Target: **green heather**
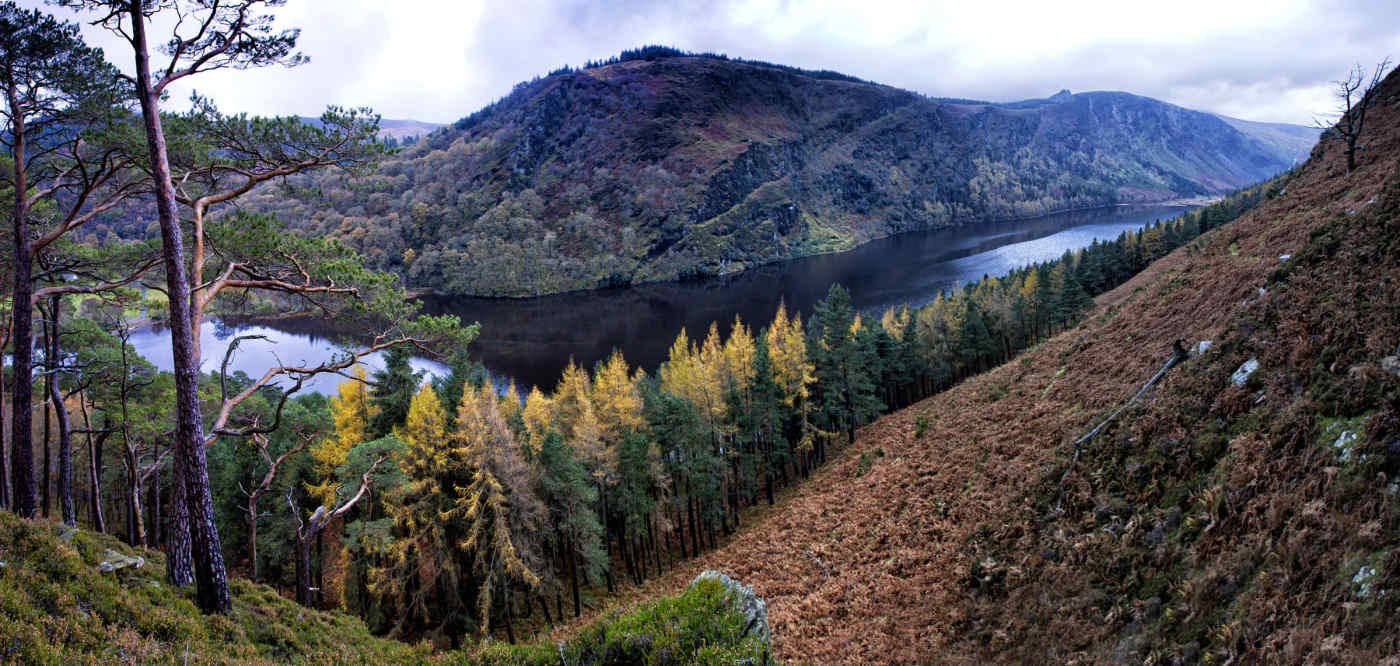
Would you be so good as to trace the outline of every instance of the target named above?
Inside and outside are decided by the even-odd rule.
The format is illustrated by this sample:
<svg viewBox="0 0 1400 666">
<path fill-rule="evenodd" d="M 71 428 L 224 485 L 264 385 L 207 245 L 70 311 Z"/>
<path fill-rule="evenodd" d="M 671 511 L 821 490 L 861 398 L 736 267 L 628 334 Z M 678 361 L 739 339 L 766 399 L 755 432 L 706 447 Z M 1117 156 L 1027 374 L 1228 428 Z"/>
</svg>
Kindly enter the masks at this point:
<svg viewBox="0 0 1400 666">
<path fill-rule="evenodd" d="M 511 645 L 495 642 L 450 653 L 435 653 L 426 643 L 410 644 L 371 635 L 360 619 L 341 613 L 306 609 L 277 594 L 272 588 L 232 578 L 233 611 L 227 615 L 201 615 L 192 600 L 193 590 L 177 590 L 163 583 L 164 559 L 160 552 L 130 547 L 115 538 L 44 521 L 26 521 L 0 511 L 0 662 L 32 664 L 190 663 L 244 663 L 379 664 L 433 661 L 450 664 L 558 664 L 561 656 L 570 664 L 707 664 L 762 663 L 765 646 L 745 631 L 745 621 L 722 584 L 703 580 L 681 596 L 648 602 L 627 613 L 615 612 L 578 630 L 569 641 Z"/>
</svg>

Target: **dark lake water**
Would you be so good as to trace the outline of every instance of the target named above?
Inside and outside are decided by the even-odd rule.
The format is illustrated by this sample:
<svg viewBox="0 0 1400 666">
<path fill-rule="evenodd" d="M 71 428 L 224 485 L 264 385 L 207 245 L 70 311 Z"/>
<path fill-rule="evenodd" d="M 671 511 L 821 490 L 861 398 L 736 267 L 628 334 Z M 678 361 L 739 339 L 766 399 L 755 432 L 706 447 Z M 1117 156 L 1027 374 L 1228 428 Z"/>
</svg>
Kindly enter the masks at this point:
<svg viewBox="0 0 1400 666">
<path fill-rule="evenodd" d="M 1177 206 L 1134 206 L 1059 214 L 1031 220 L 983 225 L 974 228 L 911 233 L 872 242 L 846 253 L 817 256 L 759 267 L 728 277 L 692 282 L 651 284 L 525 299 L 425 298 L 428 312 L 457 314 L 466 322 L 479 321 L 483 327 L 472 351 L 501 382 L 513 377 L 519 386 L 551 388 L 570 358 L 588 368 L 618 347 L 630 362 L 652 372 L 664 359 L 677 333 L 684 327 L 692 337 L 703 336 L 710 323 L 718 320 L 723 334 L 737 315 L 755 329 L 770 322 L 781 300 L 806 318 L 834 281 L 847 287 L 858 309 L 873 312 L 904 303 L 923 304 L 946 290 L 987 275 L 999 276 L 1017 267 L 1059 257 L 1067 250 L 1088 246 L 1094 239 L 1109 240 L 1159 219 L 1169 219 L 1187 209 Z M 215 369 L 234 334 L 262 333 L 271 341 L 243 343 L 231 366 L 256 376 L 277 362 L 318 362 L 334 354 L 333 327 L 320 320 L 277 321 L 253 327 L 207 322 L 201 331 L 206 370 Z M 166 333 L 142 330 L 132 341 L 139 351 L 163 369 L 171 366 Z M 330 393 L 340 379 L 329 376 L 310 388 Z M 418 368 L 439 372 L 442 366 L 420 359 Z M 381 359 L 371 358 L 369 365 L 379 367 Z"/>
</svg>

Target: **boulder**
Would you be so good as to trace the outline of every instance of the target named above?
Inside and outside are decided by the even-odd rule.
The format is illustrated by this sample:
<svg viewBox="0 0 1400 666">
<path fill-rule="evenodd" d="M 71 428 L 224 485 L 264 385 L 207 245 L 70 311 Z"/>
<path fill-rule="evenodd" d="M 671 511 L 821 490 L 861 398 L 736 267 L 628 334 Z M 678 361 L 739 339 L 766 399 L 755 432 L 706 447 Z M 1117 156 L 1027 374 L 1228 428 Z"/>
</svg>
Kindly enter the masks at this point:
<svg viewBox="0 0 1400 666">
<path fill-rule="evenodd" d="M 754 634 L 767 646 L 770 641 L 770 632 L 766 602 L 755 594 L 752 587 L 744 585 L 717 571 L 707 570 L 698 575 L 690 585 L 692 587 L 702 580 L 716 580 L 727 589 L 746 619 L 746 633 Z"/>
<path fill-rule="evenodd" d="M 1235 386 L 1240 387 L 1244 386 L 1250 376 L 1258 369 L 1259 363 L 1257 359 L 1251 358 L 1242 364 L 1231 376 L 1231 383 Z"/>
</svg>

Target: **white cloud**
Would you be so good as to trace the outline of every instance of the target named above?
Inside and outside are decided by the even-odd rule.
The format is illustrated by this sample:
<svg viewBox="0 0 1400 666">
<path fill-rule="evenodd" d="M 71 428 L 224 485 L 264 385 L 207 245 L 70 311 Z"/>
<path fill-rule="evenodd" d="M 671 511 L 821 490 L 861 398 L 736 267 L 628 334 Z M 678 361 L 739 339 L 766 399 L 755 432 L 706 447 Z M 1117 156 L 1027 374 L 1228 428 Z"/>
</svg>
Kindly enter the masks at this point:
<svg viewBox="0 0 1400 666">
<path fill-rule="evenodd" d="M 1256 120 L 1306 123 L 1332 106 L 1327 85 L 1355 63 L 1369 64 L 1400 50 L 1400 4 L 1389 0 L 1231 0 L 1181 0 L 1170 4 L 1093 0 L 1077 2 L 851 2 L 840 0 L 718 0 L 712 3 L 566 0 L 404 0 L 391 4 L 369 0 L 294 0 L 279 11 L 279 25 L 302 27 L 300 46 L 312 61 L 300 68 L 211 73 L 171 92 L 180 101 L 195 87 L 230 111 L 315 115 L 327 104 L 371 107 L 388 117 L 450 122 L 509 92 L 513 85 L 563 65 L 605 58 L 623 49 L 654 43 L 811 68 L 830 69 L 935 96 L 975 97 L 1003 101 L 1048 95 L 1062 88 L 1126 90 L 1186 106 Z M 119 41 L 90 27 L 84 33 L 122 67 L 131 57 Z"/>
</svg>

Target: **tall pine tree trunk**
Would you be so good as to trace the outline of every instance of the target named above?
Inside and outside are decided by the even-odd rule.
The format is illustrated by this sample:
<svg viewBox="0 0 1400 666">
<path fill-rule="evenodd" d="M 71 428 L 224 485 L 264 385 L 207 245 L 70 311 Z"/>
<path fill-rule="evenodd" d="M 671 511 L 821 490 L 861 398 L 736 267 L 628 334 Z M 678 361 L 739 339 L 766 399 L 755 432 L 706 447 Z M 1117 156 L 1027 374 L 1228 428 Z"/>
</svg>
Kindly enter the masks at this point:
<svg viewBox="0 0 1400 666">
<path fill-rule="evenodd" d="M 162 535 L 162 513 L 160 469 L 158 466 L 152 473 L 150 486 L 151 490 L 151 521 L 148 533 L 148 540 L 152 549 L 157 550 L 161 548 L 163 540 Z M 157 446 L 155 458 L 159 459 Z"/>
<path fill-rule="evenodd" d="M 47 373 L 45 379 L 45 397 L 43 401 L 42 456 L 42 473 L 40 479 L 41 513 L 44 518 L 50 517 L 52 477 L 52 458 L 51 453 L 52 421 L 51 412 L 53 404 L 47 394 L 52 385 L 53 373 Z M 42 308 L 38 308 L 43 321 L 41 328 L 42 341 L 45 351 L 45 369 L 51 369 L 53 362 L 49 351 L 51 337 L 48 319 Z"/>
<path fill-rule="evenodd" d="M 10 477 L 10 468 L 8 452 L 8 445 L 3 434 L 4 428 L 4 403 L 3 368 L 0 368 L 0 509 L 7 509 L 11 508 Z"/>
<path fill-rule="evenodd" d="M 131 0 L 128 10 L 136 60 L 136 80 L 148 145 L 160 227 L 169 300 L 172 351 L 176 388 L 175 418 L 176 428 L 174 464 L 177 479 L 184 488 L 184 509 L 176 508 L 172 516 L 170 557 L 183 556 L 173 545 L 188 536 L 199 607 L 205 612 L 223 613 L 230 609 L 227 576 L 215 520 L 208 475 L 198 391 L 198 359 L 193 335 L 191 314 L 193 294 L 189 287 L 182 235 L 175 207 L 174 193 L 159 109 L 159 91 L 150 89 L 151 74 L 142 0 Z M 186 578 L 183 574 L 189 563 L 176 561 L 170 583 L 179 584 Z"/>
<path fill-rule="evenodd" d="M 173 462 L 171 472 L 171 484 L 166 539 L 167 579 L 172 585 L 182 587 L 194 584 L 191 549 L 191 541 L 188 529 L 188 504 L 186 500 L 186 489 L 183 466 Z"/>
<path fill-rule="evenodd" d="M 32 247 L 27 223 L 28 209 L 27 196 L 14 196 L 12 227 L 14 245 L 13 264 L 12 318 L 13 323 L 12 354 L 13 378 L 11 432 L 12 476 L 15 512 L 26 518 L 35 517 L 37 510 L 37 498 L 34 474 L 32 431 L 33 314 Z M 26 131 L 15 88 L 12 84 L 7 91 L 12 120 L 13 193 L 27 192 L 26 155 Z"/>
</svg>

